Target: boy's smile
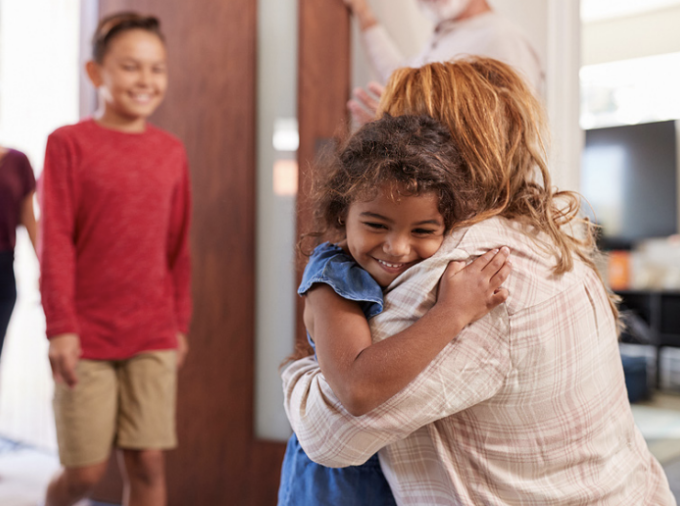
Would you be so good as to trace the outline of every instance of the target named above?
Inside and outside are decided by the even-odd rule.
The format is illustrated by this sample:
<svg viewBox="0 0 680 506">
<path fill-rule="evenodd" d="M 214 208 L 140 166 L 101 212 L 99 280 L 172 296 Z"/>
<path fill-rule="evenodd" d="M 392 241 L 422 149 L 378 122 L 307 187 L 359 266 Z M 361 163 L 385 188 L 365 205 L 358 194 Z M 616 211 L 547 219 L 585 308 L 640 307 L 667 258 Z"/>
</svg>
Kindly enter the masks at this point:
<svg viewBox="0 0 680 506">
<path fill-rule="evenodd" d="M 90 76 L 98 90 L 104 106 L 103 112 L 98 119 L 102 125 L 132 131 L 143 131 L 146 119 L 153 113 L 163 100 L 167 86 L 166 54 L 164 44 L 158 36 L 140 29 L 135 29 L 118 35 L 112 40 L 101 64 L 94 64 Z"/>
</svg>

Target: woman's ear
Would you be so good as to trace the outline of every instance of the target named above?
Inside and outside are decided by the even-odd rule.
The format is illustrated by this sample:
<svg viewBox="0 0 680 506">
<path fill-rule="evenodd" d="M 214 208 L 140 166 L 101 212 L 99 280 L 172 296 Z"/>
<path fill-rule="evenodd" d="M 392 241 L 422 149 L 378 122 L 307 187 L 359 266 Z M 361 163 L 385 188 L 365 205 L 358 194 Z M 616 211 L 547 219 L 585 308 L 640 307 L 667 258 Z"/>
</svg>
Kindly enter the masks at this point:
<svg viewBox="0 0 680 506">
<path fill-rule="evenodd" d="M 85 69 L 87 73 L 89 79 L 95 88 L 98 88 L 102 83 L 101 70 L 99 65 L 93 60 L 89 60 L 85 65 Z"/>
</svg>

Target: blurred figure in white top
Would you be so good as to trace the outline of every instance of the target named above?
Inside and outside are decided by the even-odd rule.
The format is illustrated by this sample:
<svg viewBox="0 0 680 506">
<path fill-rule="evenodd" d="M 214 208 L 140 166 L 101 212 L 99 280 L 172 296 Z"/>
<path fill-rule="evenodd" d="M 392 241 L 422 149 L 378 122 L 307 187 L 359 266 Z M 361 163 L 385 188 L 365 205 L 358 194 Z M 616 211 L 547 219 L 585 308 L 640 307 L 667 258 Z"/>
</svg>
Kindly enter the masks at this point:
<svg viewBox="0 0 680 506">
<path fill-rule="evenodd" d="M 343 0 L 358 23 L 362 40 L 370 63 L 384 85 L 394 70 L 400 67 L 419 67 L 429 62 L 447 61 L 471 55 L 478 55 L 498 59 L 514 67 L 531 84 L 538 95 L 542 95 L 544 86 L 544 74 L 539 57 L 526 36 L 515 24 L 494 11 L 486 0 L 415 0 L 424 15 L 433 23 L 434 31 L 420 53 L 410 59 L 403 56 L 386 30 L 379 22 L 367 0 Z M 354 98 L 348 102 L 348 107 L 356 124 L 361 125 L 373 119 L 383 87 L 381 83 L 370 82 L 367 91 L 359 87 L 353 91 Z"/>
</svg>

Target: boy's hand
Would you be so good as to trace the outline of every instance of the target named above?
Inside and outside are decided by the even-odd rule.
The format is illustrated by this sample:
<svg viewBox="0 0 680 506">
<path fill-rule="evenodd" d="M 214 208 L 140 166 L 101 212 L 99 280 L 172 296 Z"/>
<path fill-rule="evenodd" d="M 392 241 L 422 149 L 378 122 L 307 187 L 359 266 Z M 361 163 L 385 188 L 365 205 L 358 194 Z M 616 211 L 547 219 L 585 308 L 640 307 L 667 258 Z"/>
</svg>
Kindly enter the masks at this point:
<svg viewBox="0 0 680 506">
<path fill-rule="evenodd" d="M 63 334 L 52 337 L 49 342 L 49 350 L 48 355 L 54 379 L 57 382 L 64 382 L 68 387 L 72 388 L 76 386 L 78 380 L 75 369 L 82 352 L 78 335 L 70 333 L 68 334 Z"/>
<path fill-rule="evenodd" d="M 510 273 L 512 264 L 509 258 L 510 251 L 506 246 L 498 250 L 492 250 L 481 256 L 465 267 L 463 262 L 451 262 L 442 276 L 439 287 L 438 299 L 436 305 L 447 308 L 463 327 L 484 316 L 497 306 L 505 301 L 509 294 L 506 288 L 501 288 L 501 284 L 505 281 Z"/>
<path fill-rule="evenodd" d="M 178 332 L 177 335 L 177 370 L 181 369 L 185 361 L 187 355 L 189 351 L 189 346 L 187 338 L 184 333 Z"/>
</svg>

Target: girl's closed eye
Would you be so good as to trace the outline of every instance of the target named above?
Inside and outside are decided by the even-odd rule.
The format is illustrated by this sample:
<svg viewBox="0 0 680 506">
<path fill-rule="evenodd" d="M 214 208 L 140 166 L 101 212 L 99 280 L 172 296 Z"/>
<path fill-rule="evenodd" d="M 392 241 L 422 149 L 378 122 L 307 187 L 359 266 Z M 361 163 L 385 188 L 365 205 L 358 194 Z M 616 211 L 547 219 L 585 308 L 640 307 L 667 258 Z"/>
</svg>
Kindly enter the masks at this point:
<svg viewBox="0 0 680 506">
<path fill-rule="evenodd" d="M 413 233 L 417 235 L 431 235 L 436 233 L 434 232 L 438 231 L 433 229 L 428 229 L 418 228 L 413 230 Z"/>
<path fill-rule="evenodd" d="M 385 224 L 374 222 L 364 222 L 365 225 L 372 229 L 379 230 L 384 230 L 388 228 Z"/>
</svg>

